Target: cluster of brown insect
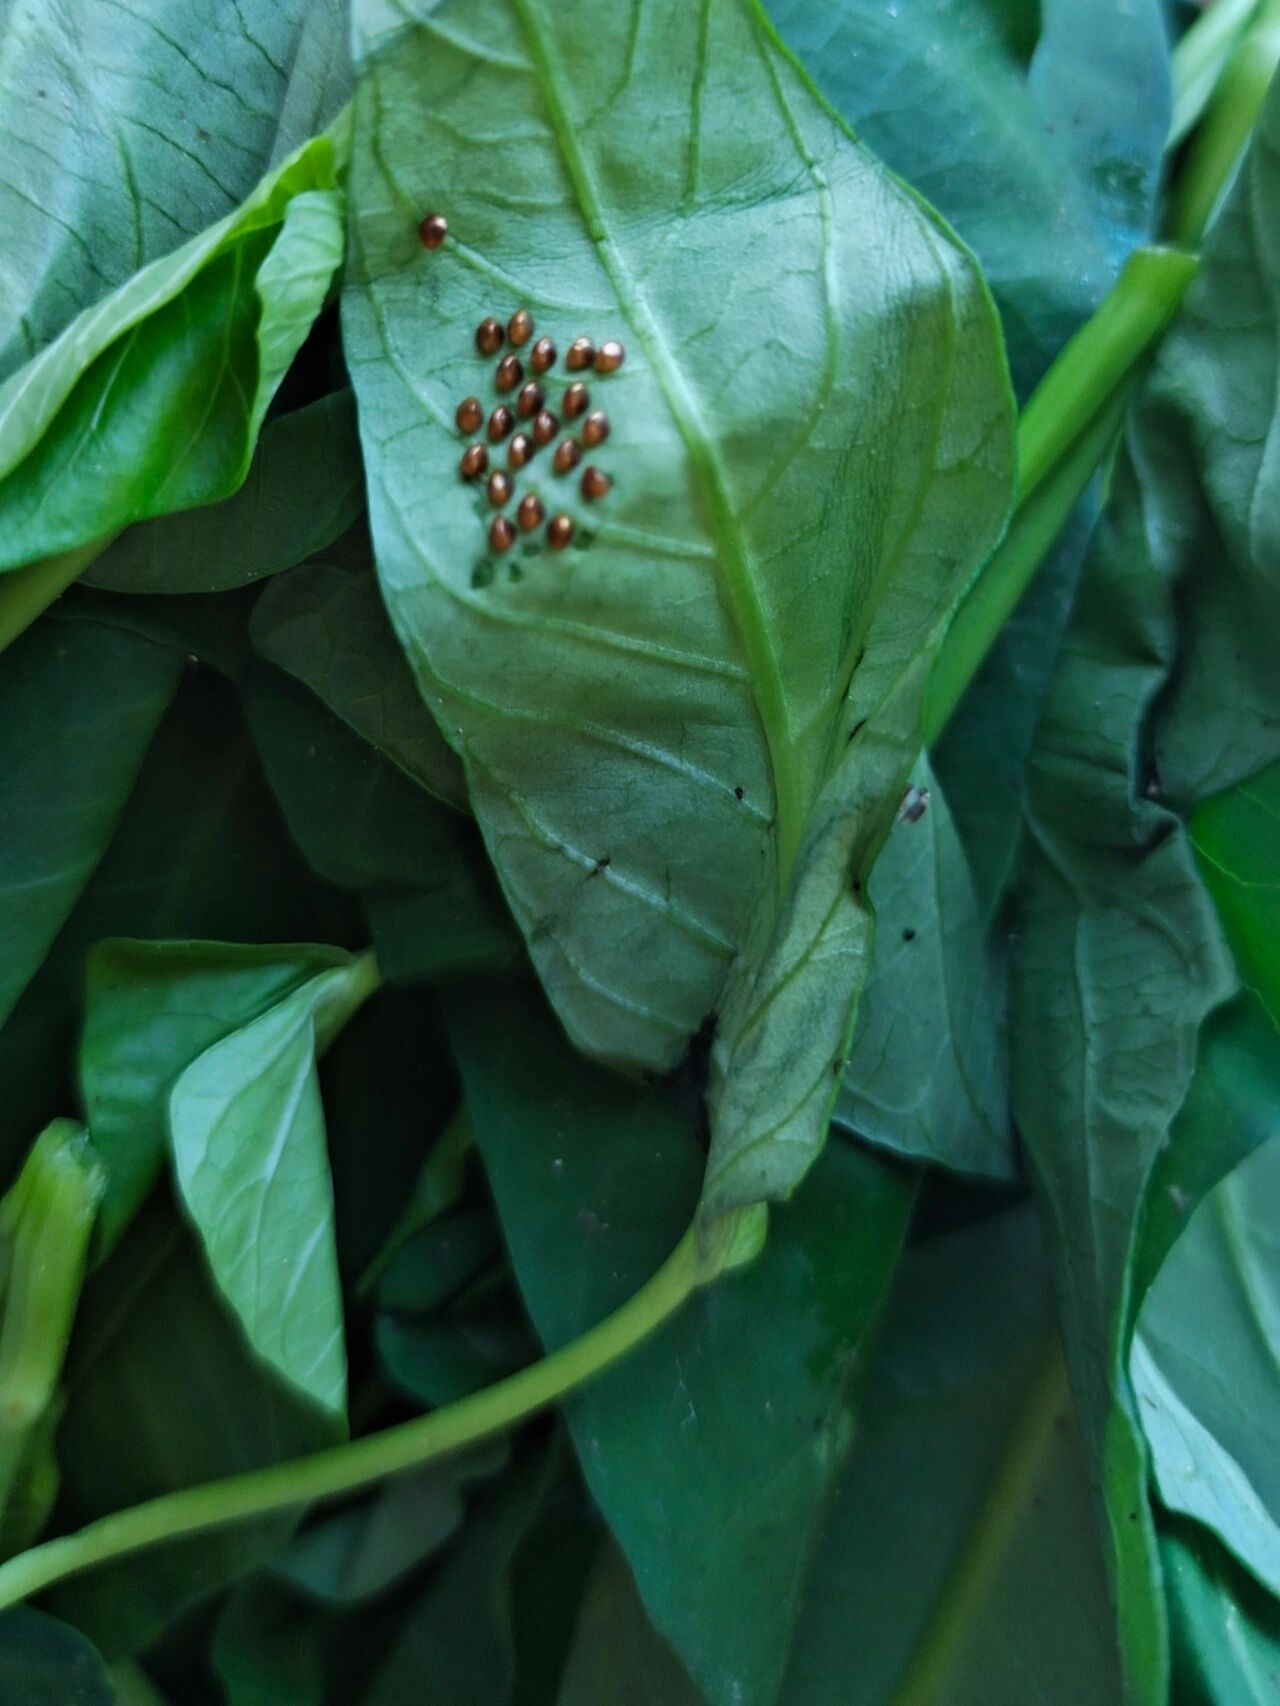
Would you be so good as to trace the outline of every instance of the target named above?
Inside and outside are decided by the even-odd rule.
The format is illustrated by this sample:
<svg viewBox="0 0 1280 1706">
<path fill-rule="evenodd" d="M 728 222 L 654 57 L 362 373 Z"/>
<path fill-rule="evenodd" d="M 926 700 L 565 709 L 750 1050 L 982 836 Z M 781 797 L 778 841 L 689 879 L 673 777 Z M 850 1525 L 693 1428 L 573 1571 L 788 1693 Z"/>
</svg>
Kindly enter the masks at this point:
<svg viewBox="0 0 1280 1706">
<path fill-rule="evenodd" d="M 481 441 L 470 443 L 460 459 L 461 478 L 472 483 L 486 475 L 489 502 L 503 512 L 516 496 L 513 475 L 533 462 L 539 451 L 557 441 L 550 457 L 553 473 L 561 478 L 577 469 L 585 451 L 603 444 L 611 431 L 606 413 L 593 407 L 585 380 L 570 381 L 558 404 L 566 420 L 580 422 L 576 432 L 560 437 L 560 417 L 549 407 L 542 380 L 554 369 L 558 353 L 555 343 L 545 335 L 534 340 L 534 322 L 528 310 L 521 308 L 504 327 L 494 317 L 483 320 L 474 334 L 477 348 L 484 357 L 498 356 L 506 343 L 521 351 L 528 344 L 528 378 L 522 356 L 509 352 L 499 356 L 494 383 L 500 396 L 513 396 L 514 406 L 502 401 L 488 414 L 486 432 L 489 447 L 506 446 L 507 470 L 490 467 L 490 449 Z M 510 551 L 519 531 L 532 533 L 546 522 L 546 541 L 551 548 L 561 550 L 572 542 L 576 528 L 571 516 L 562 512 L 547 518 L 543 500 L 532 491 L 517 501 L 514 523 L 506 513 L 495 515 L 488 530 L 489 544 L 496 553 Z M 626 359 L 623 345 L 611 340 L 596 347 L 588 337 L 578 337 L 570 344 L 564 361 L 571 372 L 614 373 Z M 584 499 L 597 502 L 611 490 L 611 478 L 598 467 L 589 464 L 580 471 L 579 488 Z M 481 399 L 470 395 L 458 405 L 455 418 L 460 431 L 469 436 L 479 432 L 486 419 Z"/>
</svg>

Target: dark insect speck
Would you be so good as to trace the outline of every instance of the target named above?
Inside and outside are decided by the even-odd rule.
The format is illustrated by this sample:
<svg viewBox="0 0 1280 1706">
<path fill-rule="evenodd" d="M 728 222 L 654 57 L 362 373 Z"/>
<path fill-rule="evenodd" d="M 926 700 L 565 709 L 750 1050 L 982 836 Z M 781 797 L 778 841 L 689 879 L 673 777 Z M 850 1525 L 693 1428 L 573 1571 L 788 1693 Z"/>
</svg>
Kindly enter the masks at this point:
<svg viewBox="0 0 1280 1706">
<path fill-rule="evenodd" d="M 513 430 L 515 418 L 510 408 L 505 405 L 500 405 L 493 410 L 488 423 L 488 437 L 492 443 L 499 443 Z"/>
<path fill-rule="evenodd" d="M 585 336 L 576 338 L 570 343 L 565 360 L 570 371 L 580 371 L 591 367 L 595 358 L 595 347 L 591 339 Z"/>
<path fill-rule="evenodd" d="M 480 428 L 484 418 L 482 404 L 477 397 L 472 396 L 463 400 L 458 406 L 455 417 L 457 425 L 462 432 L 472 434 Z"/>
<path fill-rule="evenodd" d="M 514 313 L 508 323 L 507 334 L 512 344 L 518 347 L 525 345 L 533 335 L 534 325 L 532 318 L 527 309 L 521 308 Z"/>
<path fill-rule="evenodd" d="M 733 791 L 736 799 L 740 801 L 744 799 L 745 789 L 740 785 L 736 785 Z"/>
<path fill-rule="evenodd" d="M 545 373 L 554 365 L 557 355 L 557 347 L 551 338 L 544 336 L 535 342 L 530 353 L 530 365 L 535 373 Z"/>
<path fill-rule="evenodd" d="M 917 931 L 911 927 L 905 927 L 902 932 L 902 940 L 907 943 L 912 942 L 916 937 Z"/>
<path fill-rule="evenodd" d="M 561 550 L 570 544 L 574 535 L 574 523 L 567 514 L 557 514 L 547 525 L 547 540 L 552 549 Z"/>
<path fill-rule="evenodd" d="M 502 553 L 508 551 L 515 542 L 516 535 L 515 528 L 508 517 L 500 515 L 494 518 L 489 529 L 489 540 L 491 548 L 496 552 Z"/>
<path fill-rule="evenodd" d="M 431 252 L 438 249 L 443 243 L 448 233 L 448 221 L 442 214 L 432 213 L 424 218 L 419 227 L 419 237 L 424 247 Z"/>
</svg>

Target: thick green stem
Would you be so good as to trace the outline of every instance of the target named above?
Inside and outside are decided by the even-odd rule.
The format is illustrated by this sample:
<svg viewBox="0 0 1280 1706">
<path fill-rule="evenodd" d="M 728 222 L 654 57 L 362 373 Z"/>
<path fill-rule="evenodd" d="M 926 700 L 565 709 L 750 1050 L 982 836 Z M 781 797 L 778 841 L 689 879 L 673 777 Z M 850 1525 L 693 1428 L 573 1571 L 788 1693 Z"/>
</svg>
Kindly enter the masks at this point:
<svg viewBox="0 0 1280 1706">
<path fill-rule="evenodd" d="M 94 542 L 0 575 L 0 653 L 13 643 L 83 572 L 107 547 L 117 535 L 113 534 Z"/>
<path fill-rule="evenodd" d="M 11 1606 L 73 1574 L 164 1541 L 185 1538 L 231 1523 L 304 1506 L 314 1501 L 355 1491 L 504 1431 L 543 1410 L 611 1365 L 677 1312 L 694 1290 L 755 1253 L 762 1235 L 761 1215 L 749 1210 L 710 1224 L 692 1226 L 663 1266 L 624 1306 L 590 1331 L 540 1361 L 479 1393 L 415 1420 L 319 1454 L 168 1495 L 103 1518 L 76 1533 L 41 1544 L 0 1565 L 0 1607 Z"/>
<path fill-rule="evenodd" d="M 1259 10 L 1260 0 L 1213 0 L 1180 39 L 1171 56 L 1173 107 L 1166 147 L 1172 150 L 1187 136 L 1201 117 L 1226 66 L 1245 31 Z"/>
<path fill-rule="evenodd" d="M 84 1276 L 87 1248 L 104 1183 L 103 1170 L 90 1149 L 84 1127 L 71 1120 L 56 1120 L 41 1134 L 17 1179 L 0 1204 L 0 1281 L 4 1293 L 0 1329 L 0 1511 L 6 1518 L 14 1490 L 27 1467 L 33 1441 L 57 1393 L 65 1352 Z"/>
<path fill-rule="evenodd" d="M 932 673 L 925 714 L 924 743 L 935 742 L 1119 431 L 1126 402 L 1141 364 L 1169 324 L 1197 267 L 1195 258 L 1177 249 L 1151 248 L 1134 252 L 1108 298 L 1059 356 L 1028 403 L 1019 425 L 1020 490 L 1018 507 L 1005 540 L 988 561 L 957 610 Z"/>
<path fill-rule="evenodd" d="M 1198 245 L 1222 197 L 1229 186 L 1255 126 L 1280 59 L 1280 0 L 1264 0 L 1233 52 L 1215 86 L 1202 125 L 1192 143 L 1171 206 L 1168 231 L 1172 241 L 1188 246 Z"/>
</svg>

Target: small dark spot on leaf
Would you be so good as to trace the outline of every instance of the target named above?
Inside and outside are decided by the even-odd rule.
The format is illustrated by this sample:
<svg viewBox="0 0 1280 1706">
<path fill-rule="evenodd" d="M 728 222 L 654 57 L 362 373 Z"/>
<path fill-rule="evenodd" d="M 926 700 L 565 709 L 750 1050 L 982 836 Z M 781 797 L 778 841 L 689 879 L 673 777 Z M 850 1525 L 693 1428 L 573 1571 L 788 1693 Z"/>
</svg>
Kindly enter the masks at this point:
<svg viewBox="0 0 1280 1706">
<path fill-rule="evenodd" d="M 907 943 L 912 942 L 916 937 L 917 931 L 911 927 L 904 927 L 902 934 L 902 940 Z"/>
<path fill-rule="evenodd" d="M 850 744 L 865 726 L 867 719 L 863 718 L 856 723 L 850 732 L 848 739 Z"/>
<path fill-rule="evenodd" d="M 611 856 L 605 855 L 595 861 L 594 865 L 588 877 L 588 881 L 592 877 L 599 874 L 610 866 L 611 862 Z"/>
<path fill-rule="evenodd" d="M 492 584 L 494 578 L 495 570 L 493 562 L 488 559 L 484 559 L 474 567 L 471 578 L 471 585 L 474 590 L 486 587 Z"/>
<path fill-rule="evenodd" d="M 740 801 L 743 800 L 745 791 L 742 785 L 736 785 L 734 788 L 734 794 L 736 799 Z"/>
<path fill-rule="evenodd" d="M 206 143 L 211 140 L 211 134 L 208 130 L 198 126 L 196 133 L 199 140 Z"/>
<path fill-rule="evenodd" d="M 832 1061 L 831 1069 L 833 1076 L 838 1079 L 841 1075 L 843 1068 L 842 1058 L 838 1057 Z"/>
<path fill-rule="evenodd" d="M 862 884 L 860 875 L 855 873 L 852 878 L 851 887 L 853 895 L 860 895 L 862 891 Z"/>
</svg>

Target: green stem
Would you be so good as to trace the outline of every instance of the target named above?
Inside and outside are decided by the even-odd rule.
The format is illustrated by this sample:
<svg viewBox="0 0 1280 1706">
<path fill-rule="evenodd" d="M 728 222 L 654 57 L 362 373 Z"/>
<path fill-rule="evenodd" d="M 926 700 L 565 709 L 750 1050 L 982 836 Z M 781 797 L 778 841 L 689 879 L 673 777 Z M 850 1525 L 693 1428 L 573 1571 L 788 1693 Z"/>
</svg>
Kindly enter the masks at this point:
<svg viewBox="0 0 1280 1706">
<path fill-rule="evenodd" d="M 1264 0 L 1217 80 L 1201 126 L 1192 144 L 1172 201 L 1168 230 L 1172 241 L 1188 246 L 1198 245 L 1233 176 L 1255 126 L 1280 59 L 1280 0 Z"/>
<path fill-rule="evenodd" d="M 1197 267 L 1195 258 L 1178 249 L 1148 248 L 1133 253 L 1108 297 L 1052 365 L 1025 408 L 1019 424 L 1020 493 L 1009 532 L 960 603 L 934 668 L 925 713 L 924 745 L 931 745 L 939 736 L 1119 430 L 1127 400 L 1141 364 L 1169 324 Z"/>
<path fill-rule="evenodd" d="M 113 533 L 97 541 L 0 575 L 0 653 L 12 644 L 83 572 L 107 547 L 117 535 Z"/>
<path fill-rule="evenodd" d="M 1060 1343 L 1055 1331 L 1045 1345 L 1008 1439 L 998 1469 L 966 1540 L 952 1566 L 939 1599 L 892 1698 L 891 1706 L 929 1706 L 943 1695 L 956 1658 L 973 1629 L 984 1595 L 988 1592 L 1007 1551 L 1018 1522 L 1026 1517 L 1032 1492 L 1055 1432 L 1055 1424 L 1069 1402 L 1069 1385 Z"/>
<path fill-rule="evenodd" d="M 1185 32 L 1171 55 L 1173 107 L 1166 147 L 1172 150 L 1186 137 L 1199 120 L 1212 95 L 1216 84 L 1239 41 L 1258 10 L 1260 0 L 1214 0 Z"/>
<path fill-rule="evenodd" d="M 619 1310 L 576 1340 L 529 1367 L 465 1399 L 417 1419 L 321 1453 L 164 1496 L 98 1520 L 78 1532 L 43 1543 L 0 1565 L 0 1608 L 11 1606 L 71 1575 L 161 1542 L 193 1536 L 223 1525 L 307 1505 L 316 1500 L 352 1492 L 506 1430 L 546 1408 L 618 1360 L 674 1314 L 697 1288 L 753 1254 L 759 1243 L 760 1219 L 748 1211 L 713 1224 L 692 1226 L 660 1270 Z"/>
</svg>

